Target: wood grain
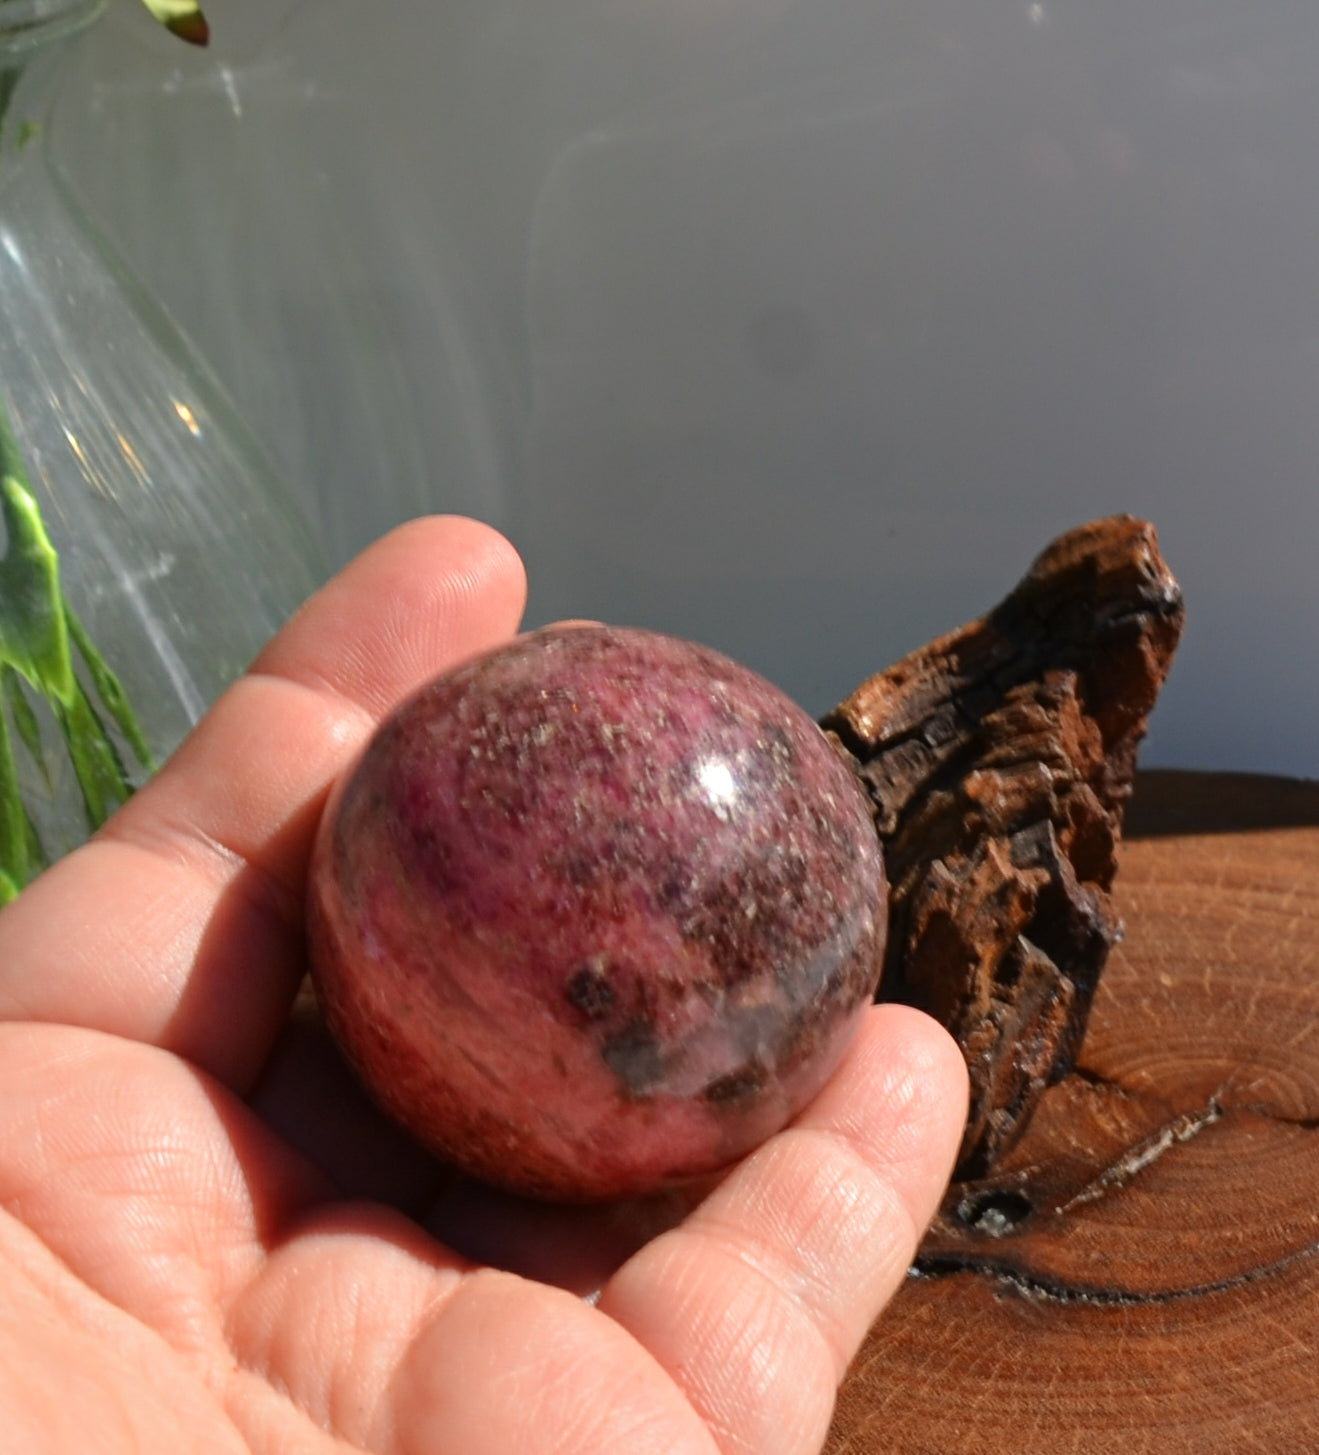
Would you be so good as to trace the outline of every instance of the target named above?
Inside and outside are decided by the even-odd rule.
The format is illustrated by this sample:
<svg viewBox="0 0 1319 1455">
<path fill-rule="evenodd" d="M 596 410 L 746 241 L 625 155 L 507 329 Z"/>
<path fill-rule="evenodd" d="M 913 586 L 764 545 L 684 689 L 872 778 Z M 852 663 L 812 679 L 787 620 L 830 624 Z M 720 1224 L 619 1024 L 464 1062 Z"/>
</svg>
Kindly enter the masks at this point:
<svg viewBox="0 0 1319 1455">
<path fill-rule="evenodd" d="M 1115 891 L 1127 935 L 1109 959 L 1075 1071 L 1045 1093 L 1024 1136 L 983 1181 L 955 1184 L 923 1245 L 915 1273 L 872 1332 L 842 1389 L 827 1455 L 1227 1455 L 1256 1450 L 1305 1455 L 1319 1448 L 1319 938 L 1319 785 L 1233 775 L 1151 773 L 1138 776 Z"/>
</svg>

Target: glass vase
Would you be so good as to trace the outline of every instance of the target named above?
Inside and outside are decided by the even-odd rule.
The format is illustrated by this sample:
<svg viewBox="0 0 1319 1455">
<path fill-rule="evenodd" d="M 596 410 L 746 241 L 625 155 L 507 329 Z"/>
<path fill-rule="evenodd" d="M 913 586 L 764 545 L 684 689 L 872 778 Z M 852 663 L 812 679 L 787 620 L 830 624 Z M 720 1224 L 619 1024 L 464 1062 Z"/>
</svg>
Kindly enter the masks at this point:
<svg viewBox="0 0 1319 1455">
<path fill-rule="evenodd" d="M 325 573 L 308 529 L 189 345 L 127 273 L 81 210 L 48 155 L 62 63 L 76 36 L 100 15 L 105 0 L 0 0 L 0 583 L 0 904 L 48 863 L 82 841 L 153 769 Z"/>
</svg>

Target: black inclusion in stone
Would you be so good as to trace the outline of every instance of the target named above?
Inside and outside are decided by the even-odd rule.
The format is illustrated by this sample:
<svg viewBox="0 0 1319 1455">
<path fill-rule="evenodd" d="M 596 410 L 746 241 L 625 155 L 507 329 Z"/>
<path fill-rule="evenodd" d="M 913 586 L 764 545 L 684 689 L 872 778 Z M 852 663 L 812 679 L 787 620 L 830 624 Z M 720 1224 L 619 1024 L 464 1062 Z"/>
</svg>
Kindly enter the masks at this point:
<svg viewBox="0 0 1319 1455">
<path fill-rule="evenodd" d="M 574 972 L 567 982 L 564 994 L 568 1002 L 588 1020 L 595 1021 L 606 1019 L 616 1004 L 617 995 L 607 973 L 602 967 L 587 963 Z"/>
</svg>

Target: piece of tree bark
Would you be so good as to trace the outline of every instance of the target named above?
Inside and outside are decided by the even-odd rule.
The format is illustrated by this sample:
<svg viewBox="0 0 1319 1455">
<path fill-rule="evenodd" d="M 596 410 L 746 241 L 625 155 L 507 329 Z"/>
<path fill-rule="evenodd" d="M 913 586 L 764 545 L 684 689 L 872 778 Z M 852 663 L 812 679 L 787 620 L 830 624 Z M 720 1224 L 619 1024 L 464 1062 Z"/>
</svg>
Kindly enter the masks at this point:
<svg viewBox="0 0 1319 1455">
<path fill-rule="evenodd" d="M 864 684 L 822 721 L 855 760 L 874 805 L 890 880 L 889 940 L 879 997 L 925 1008 L 951 1030 L 965 1054 L 972 1078 L 971 1112 L 958 1166 L 960 1177 L 984 1173 L 1021 1137 L 1043 1092 L 1072 1069 L 1101 971 L 1122 929 L 1111 899 L 1117 848 L 1140 740 L 1180 636 L 1184 609 L 1178 585 L 1160 556 L 1152 526 L 1122 515 L 1091 523 L 1063 536 L 1044 551 L 1015 590 L 992 613 L 920 649 Z"/>
<path fill-rule="evenodd" d="M 1128 929 L 1099 987 L 1076 1070 L 1045 1092 L 1030 1127 L 987 1178 L 954 1184 L 920 1251 L 916 1272 L 872 1332 L 842 1389 L 828 1455 L 1235 1455 L 1245 1449 L 1307 1455 L 1319 1448 L 1319 1002 L 1319 785 L 1235 776 L 1162 773 L 1139 777 L 1115 894 Z"/>
</svg>

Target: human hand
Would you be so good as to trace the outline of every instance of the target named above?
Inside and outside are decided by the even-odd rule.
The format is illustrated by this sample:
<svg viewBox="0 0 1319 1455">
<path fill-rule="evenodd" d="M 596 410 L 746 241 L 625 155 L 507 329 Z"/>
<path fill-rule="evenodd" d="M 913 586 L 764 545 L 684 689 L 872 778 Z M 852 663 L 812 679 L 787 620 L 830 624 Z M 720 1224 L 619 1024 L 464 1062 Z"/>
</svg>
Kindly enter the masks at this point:
<svg viewBox="0 0 1319 1455">
<path fill-rule="evenodd" d="M 704 1194 L 591 1211 L 531 1206 L 456 1179 L 370 1109 L 297 994 L 305 972 L 301 910 L 308 851 L 325 794 L 390 706 L 428 676 L 513 634 L 524 602 L 521 565 L 502 538 L 469 520 L 429 519 L 402 528 L 368 551 L 299 613 L 154 779 L 90 843 L 39 878 L 0 914 L 0 1424 L 8 1450 L 274 1455 L 273 1451 L 561 1455 L 805 1455 L 823 1443 L 837 1383 L 867 1327 L 898 1285 L 946 1180 L 966 1115 L 962 1056 L 932 1021 L 898 1006 L 873 1007 L 840 1072 L 798 1119 Z"/>
</svg>

